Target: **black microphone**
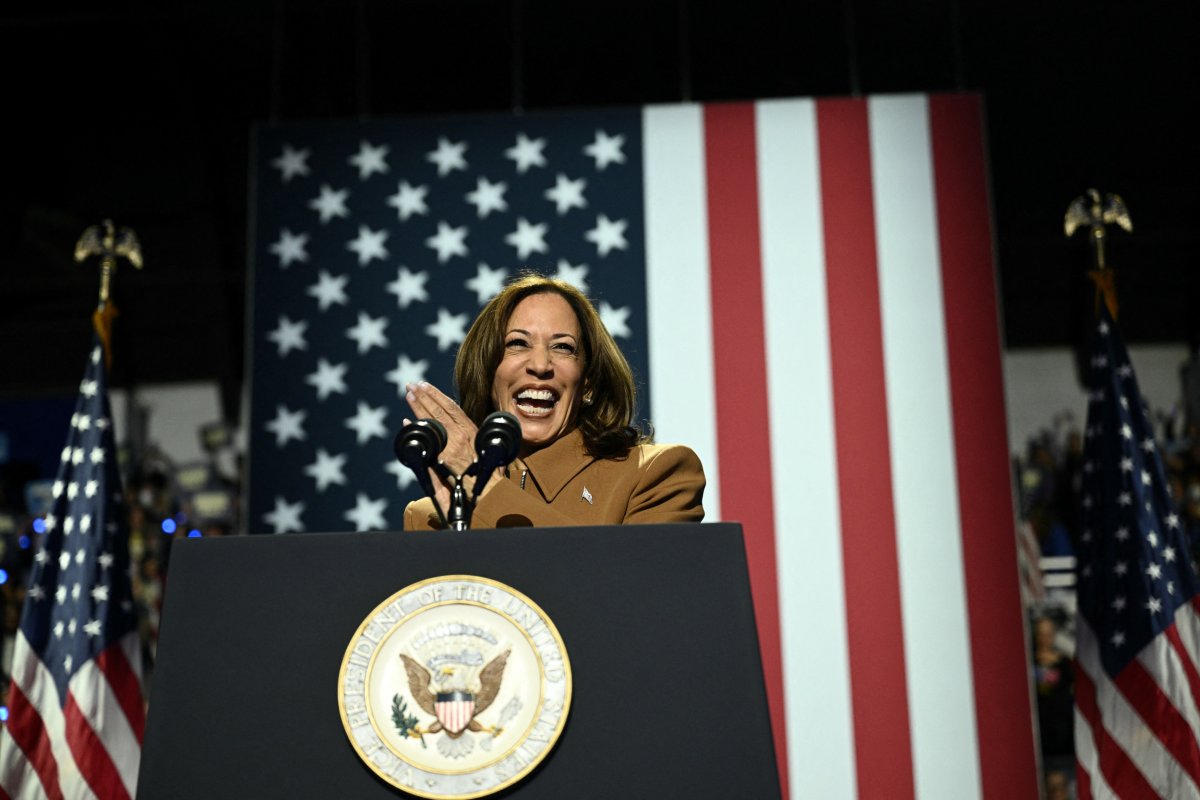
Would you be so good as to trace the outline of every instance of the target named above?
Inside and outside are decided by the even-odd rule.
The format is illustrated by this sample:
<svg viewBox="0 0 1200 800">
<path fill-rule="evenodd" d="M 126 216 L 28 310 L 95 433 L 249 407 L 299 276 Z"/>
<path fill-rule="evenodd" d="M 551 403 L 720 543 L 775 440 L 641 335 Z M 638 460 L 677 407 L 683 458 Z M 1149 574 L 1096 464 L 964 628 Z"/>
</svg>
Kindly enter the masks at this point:
<svg viewBox="0 0 1200 800">
<path fill-rule="evenodd" d="M 394 451 L 399 461 L 414 472 L 423 485 L 428 482 L 427 470 L 437 464 L 437 457 L 445 447 L 447 442 L 447 433 L 442 423 L 431 419 L 419 419 L 405 425 L 397 435 L 394 441 Z"/>
<path fill-rule="evenodd" d="M 522 439 L 521 425 L 514 415 L 508 412 L 496 411 L 485 418 L 476 435 L 475 444 L 477 459 L 470 469 L 470 474 L 477 476 L 476 497 L 493 471 L 512 462 L 517 455 Z"/>
<path fill-rule="evenodd" d="M 448 439 L 446 430 L 442 423 L 432 419 L 418 419 L 403 426 L 394 441 L 394 451 L 399 461 L 412 471 L 426 496 L 431 499 L 439 519 L 446 525 L 446 517 L 436 498 L 434 487 L 429 472 L 429 468 L 438 468 L 444 472 L 445 468 L 438 463 L 438 457 L 447 444 Z"/>
</svg>

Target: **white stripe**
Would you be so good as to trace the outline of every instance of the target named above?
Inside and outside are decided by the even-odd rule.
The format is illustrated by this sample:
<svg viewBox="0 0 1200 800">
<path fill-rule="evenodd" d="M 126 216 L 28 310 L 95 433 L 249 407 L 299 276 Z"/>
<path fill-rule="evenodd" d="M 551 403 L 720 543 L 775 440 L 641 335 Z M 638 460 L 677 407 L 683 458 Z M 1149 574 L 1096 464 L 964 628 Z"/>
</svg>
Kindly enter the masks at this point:
<svg viewBox="0 0 1200 800">
<path fill-rule="evenodd" d="M 790 789 L 791 797 L 853 797 L 856 792 L 855 763 L 836 463 L 820 187 L 814 101 L 808 100 L 759 102 L 756 119 L 763 270 L 763 288 L 774 507 Z M 802 433 L 782 420 L 803 420 Z"/>
<path fill-rule="evenodd" d="M 141 639 L 138 635 L 128 634 L 120 640 L 120 649 L 124 654 L 132 672 L 136 677 L 138 686 L 144 688 L 145 684 L 142 657 Z"/>
<path fill-rule="evenodd" d="M 707 521 L 720 520 L 714 371 L 711 315 L 703 118 L 700 106 L 693 105 L 649 106 L 643 112 L 649 363 L 652 401 L 651 418 L 659 441 L 685 443 L 697 452 L 704 466 L 707 483 L 704 501 Z"/>
<path fill-rule="evenodd" d="M 1176 614 L 1175 621 L 1176 629 L 1179 634 L 1185 650 L 1191 658 L 1193 664 L 1200 665 L 1200 619 L 1190 602 L 1179 608 Z"/>
<path fill-rule="evenodd" d="M 870 99 L 869 114 L 890 448 L 916 797 L 978 797 L 981 792 L 960 523 L 941 286 L 938 234 L 926 97 L 920 95 Z"/>
<path fill-rule="evenodd" d="M 25 800 L 42 800 L 48 797 L 32 765 L 8 732 L 7 726 L 0 727 L 0 788 L 10 797 Z"/>
<path fill-rule="evenodd" d="M 127 791 L 132 797 L 135 789 L 140 758 L 140 745 L 124 711 L 106 678 L 93 659 L 89 659 L 70 680 L 69 689 L 83 717 L 92 729 L 112 760 Z M 138 634 L 134 632 L 125 636 L 122 642 L 122 648 L 128 660 L 131 641 L 135 648 Z"/>
<path fill-rule="evenodd" d="M 1085 717 L 1076 706 L 1074 712 L 1075 750 L 1077 763 L 1088 776 L 1091 794 L 1094 800 L 1107 800 L 1111 798 L 1119 800 L 1100 772 L 1098 755 L 1096 751 L 1091 729 Z"/>
<path fill-rule="evenodd" d="M 1196 701 L 1186 676 L 1185 668 L 1179 657 L 1165 635 L 1158 635 L 1138 656 L 1138 660 L 1146 669 L 1160 689 L 1188 724 L 1191 730 L 1193 739 L 1200 740 L 1200 714 L 1196 706 Z M 1194 669 L 1196 664 L 1189 665 Z"/>
<path fill-rule="evenodd" d="M 1101 664 L 1096 639 L 1085 619 L 1081 615 L 1077 621 L 1077 662 L 1080 669 L 1090 677 L 1096 688 L 1096 704 L 1099 710 L 1102 726 L 1121 747 L 1146 780 L 1160 796 L 1180 800 L 1200 798 L 1200 791 L 1190 777 L 1161 743 L 1108 677 Z"/>
<path fill-rule="evenodd" d="M 13 659 L 13 682 L 21 688 L 31 706 L 35 709 L 42 720 L 59 772 L 58 778 L 60 787 L 66 800 L 94 800 L 95 796 L 87 785 L 75 762 L 66 740 L 65 723 L 56 686 L 52 677 L 30 646 L 23 633 L 19 631 L 16 637 Z"/>
</svg>

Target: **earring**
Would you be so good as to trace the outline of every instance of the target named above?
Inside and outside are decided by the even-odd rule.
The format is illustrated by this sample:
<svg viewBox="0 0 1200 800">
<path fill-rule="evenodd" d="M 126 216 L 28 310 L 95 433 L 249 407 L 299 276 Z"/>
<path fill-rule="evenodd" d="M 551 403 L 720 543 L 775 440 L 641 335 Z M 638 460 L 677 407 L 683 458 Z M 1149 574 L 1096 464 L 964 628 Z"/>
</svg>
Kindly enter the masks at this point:
<svg viewBox="0 0 1200 800">
<path fill-rule="evenodd" d="M 591 394 L 585 394 L 582 399 L 582 404 L 585 406 L 591 406 L 593 402 L 593 398 L 592 398 Z"/>
</svg>

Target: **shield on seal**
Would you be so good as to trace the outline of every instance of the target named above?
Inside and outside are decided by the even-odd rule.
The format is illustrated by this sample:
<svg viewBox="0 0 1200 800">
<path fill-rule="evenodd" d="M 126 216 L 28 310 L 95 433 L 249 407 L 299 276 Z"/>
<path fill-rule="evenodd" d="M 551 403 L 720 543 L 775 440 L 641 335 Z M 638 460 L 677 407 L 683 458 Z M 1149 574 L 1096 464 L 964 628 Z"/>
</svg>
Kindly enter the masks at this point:
<svg viewBox="0 0 1200 800">
<path fill-rule="evenodd" d="M 457 735 L 467 728 L 475 714 L 475 699 L 473 694 L 459 691 L 437 693 L 435 699 L 435 706 L 436 716 L 446 730 L 453 734 Z"/>
</svg>

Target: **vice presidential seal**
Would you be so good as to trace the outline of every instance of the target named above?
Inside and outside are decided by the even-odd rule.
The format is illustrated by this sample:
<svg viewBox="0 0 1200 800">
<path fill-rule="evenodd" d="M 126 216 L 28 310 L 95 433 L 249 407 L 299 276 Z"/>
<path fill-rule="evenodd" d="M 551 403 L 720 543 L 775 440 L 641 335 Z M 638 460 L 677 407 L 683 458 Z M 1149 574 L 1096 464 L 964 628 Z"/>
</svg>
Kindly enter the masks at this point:
<svg viewBox="0 0 1200 800">
<path fill-rule="evenodd" d="M 339 710 L 345 731 L 358 755 L 377 775 L 394 786 L 421 797 L 466 799 L 487 796 L 521 780 L 546 757 L 562 732 L 570 706 L 572 687 L 570 664 L 561 637 L 549 617 L 524 594 L 499 582 L 476 576 L 454 575 L 427 579 L 404 588 L 377 606 L 358 628 L 345 652 L 338 679 Z"/>
</svg>

